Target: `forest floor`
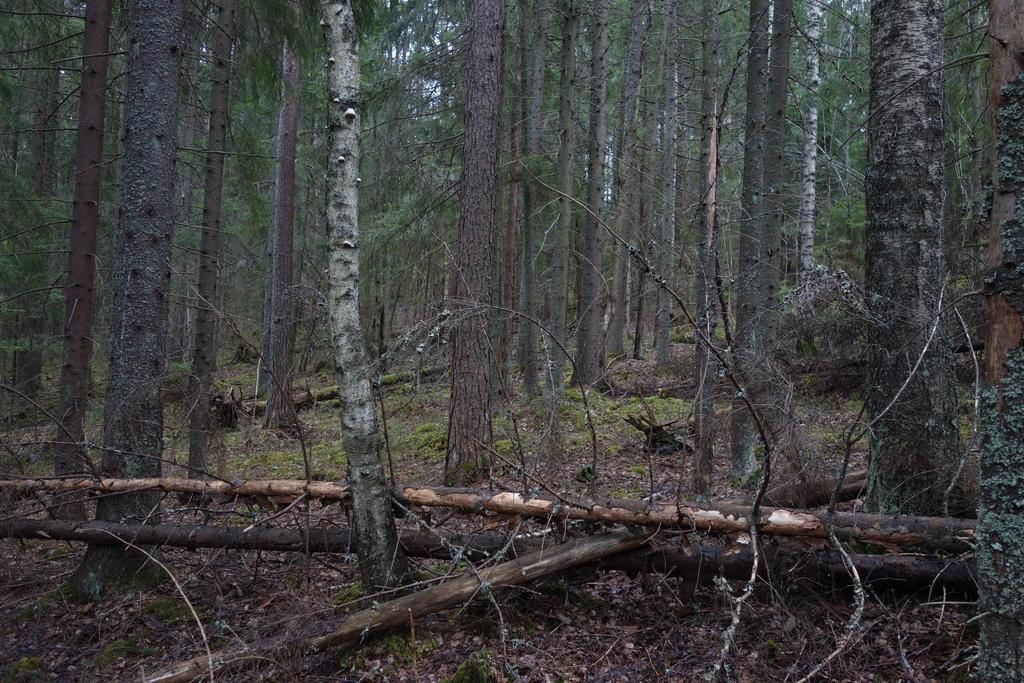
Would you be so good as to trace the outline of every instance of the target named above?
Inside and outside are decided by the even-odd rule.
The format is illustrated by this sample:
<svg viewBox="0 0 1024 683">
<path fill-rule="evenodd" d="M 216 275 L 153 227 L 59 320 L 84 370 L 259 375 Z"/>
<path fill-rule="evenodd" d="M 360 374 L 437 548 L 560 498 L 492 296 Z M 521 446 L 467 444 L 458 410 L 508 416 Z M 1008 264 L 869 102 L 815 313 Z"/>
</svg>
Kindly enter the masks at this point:
<svg viewBox="0 0 1024 683">
<path fill-rule="evenodd" d="M 280 634 L 298 635 L 326 630 L 335 619 L 385 596 L 361 596 L 354 556 L 287 553 L 162 549 L 159 557 L 174 574 L 196 615 L 171 583 L 123 595 L 100 604 L 73 604 L 61 588 L 81 557 L 81 545 L 3 540 L 0 546 L 0 681 L 133 681 L 204 651 L 204 637 L 212 649 Z M 410 629 L 384 634 L 303 661 L 255 661 L 241 673 L 220 675 L 220 680 L 387 681 L 697 681 L 716 664 L 731 613 L 729 598 L 714 584 L 695 589 L 679 580 L 582 569 L 495 594 L 495 602 L 482 601 L 429 616 Z M 600 497 L 633 499 L 652 495 L 690 498 L 691 458 L 688 453 L 650 454 L 643 450 L 643 435 L 623 418 L 652 411 L 658 421 L 685 420 L 692 405 L 690 376 L 692 345 L 677 344 L 673 368 L 659 373 L 646 361 L 624 361 L 612 366 L 609 393 L 587 392 L 595 445 L 580 389 L 569 389 L 561 411 L 561 445 L 557 456 L 544 456 L 545 422 L 541 406 L 501 395 L 494 431 L 495 485 L 522 490 L 516 463 L 537 463 L 532 475 L 559 492 L 584 493 L 594 484 Z M 871 595 L 849 645 L 827 664 L 818 681 L 967 680 L 971 664 L 950 663 L 976 643 L 974 604 L 925 593 L 911 596 Z M 760 585 L 745 606 L 728 663 L 729 677 L 738 681 L 797 681 L 838 647 L 853 608 L 852 591 L 778 573 Z M 345 454 L 339 443 L 337 408 L 319 404 L 301 412 L 302 438 L 262 427 L 258 418 L 221 433 L 213 450 L 213 469 L 229 479 L 344 477 Z M 397 483 L 440 484 L 445 451 L 449 376 L 442 371 L 421 383 L 395 382 L 383 391 L 390 462 Z M 794 394 L 799 450 L 809 472 L 828 476 L 843 451 L 843 433 L 860 409 L 858 400 L 823 393 L 812 378 Z M 274 513 L 255 505 L 200 512 L 168 496 L 164 503 L 163 522 L 238 524 L 260 523 Z M 42 423 L 13 425 L 0 437 L 18 451 L 20 473 L 44 473 L 45 458 L 39 455 L 53 428 Z M 716 476 L 712 500 L 742 494 L 728 479 L 729 390 L 722 384 L 717 405 Z M 165 457 L 179 463 L 186 457 L 187 433 L 180 378 L 171 373 Z M 273 520 L 274 525 L 346 524 L 339 507 L 312 505 Z M 251 394 L 255 370 L 250 364 L 229 363 L 218 374 L 218 389 Z M 503 520 L 454 516 L 443 527 L 449 531 L 511 531 Z M 422 581 L 434 582 L 461 572 L 458 562 L 420 561 L 415 564 Z M 327 372 L 299 378 L 294 389 L 334 384 Z M 484 661 L 497 678 L 471 678 L 470 663 Z M 865 443 L 853 447 L 853 467 L 863 466 Z M 89 427 L 98 442 L 101 412 L 96 409 Z M 0 501 L 5 517 L 14 511 L 10 502 Z"/>
</svg>

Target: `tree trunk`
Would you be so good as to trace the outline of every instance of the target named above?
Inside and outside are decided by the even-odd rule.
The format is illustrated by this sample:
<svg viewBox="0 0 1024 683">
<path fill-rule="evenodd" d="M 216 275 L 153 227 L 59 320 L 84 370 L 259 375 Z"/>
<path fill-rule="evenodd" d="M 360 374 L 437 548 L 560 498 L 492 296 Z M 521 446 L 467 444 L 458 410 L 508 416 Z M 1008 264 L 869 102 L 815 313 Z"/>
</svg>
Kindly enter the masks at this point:
<svg viewBox="0 0 1024 683">
<path fill-rule="evenodd" d="M 694 468 L 694 492 L 704 494 L 711 485 L 715 427 L 714 414 L 715 386 L 718 373 L 718 363 L 701 338 L 714 342 L 717 319 L 717 207 L 718 161 L 718 105 L 719 49 L 718 26 L 719 0 L 703 0 L 702 19 L 704 29 L 700 167 L 703 178 L 698 230 L 698 252 L 696 262 L 695 283 L 698 331 L 695 335 L 695 351 L 694 380 L 696 388 L 694 406 L 696 445 Z"/>
<path fill-rule="evenodd" d="M 119 477 L 160 476 L 163 450 L 163 408 L 162 383 L 166 367 L 166 334 L 173 225 L 173 178 L 175 170 L 179 71 L 182 49 L 180 38 L 183 9 L 182 0 L 139 0 L 129 13 L 128 81 L 126 86 L 125 149 L 120 180 L 118 243 L 113 272 L 114 294 L 111 321 L 107 400 L 104 408 L 103 475 Z M 72 589 L 83 599 L 96 600 L 107 590 L 132 584 L 155 569 L 143 554 L 91 545 L 71 580 Z M 145 492 L 101 499 L 97 504 L 97 520 L 125 523 L 158 522 L 158 498 Z"/>
<path fill-rule="evenodd" d="M 565 340 L 569 241 L 573 227 L 575 186 L 573 175 L 573 159 L 575 151 L 575 130 L 574 95 L 576 87 L 576 44 L 579 20 L 579 8 L 575 0 L 564 0 L 562 11 L 564 16 L 560 62 L 559 132 L 558 165 L 559 213 L 558 224 L 551 236 L 551 260 L 548 311 L 548 359 L 545 371 L 548 419 L 553 426 L 557 420 L 557 404 L 561 400 L 564 388 L 564 371 L 567 359 L 564 350 Z M 556 437 L 549 445 L 557 442 L 557 427 L 552 426 L 550 433 Z"/>
<path fill-rule="evenodd" d="M 603 258 L 603 230 L 598 221 L 603 212 L 605 181 L 607 68 L 607 58 L 609 46 L 608 27 L 609 0 L 596 0 L 592 9 L 591 48 L 590 116 L 588 146 L 587 201 L 588 210 L 583 217 L 583 243 L 581 259 L 581 283 L 578 300 L 579 321 L 577 331 L 574 383 L 589 386 L 599 380 L 604 365 L 603 348 L 601 342 L 601 318 L 604 310 L 602 292 Z"/>
<path fill-rule="evenodd" d="M 359 63 L 355 24 L 350 3 L 346 0 L 322 0 L 321 11 L 328 51 L 328 111 L 330 136 L 328 166 L 327 217 L 329 229 L 329 305 L 336 375 L 338 379 L 342 438 L 348 464 L 348 474 L 353 497 L 352 520 L 360 553 L 359 560 L 363 585 L 368 593 L 399 584 L 407 572 L 406 560 L 400 550 L 381 458 L 381 441 L 375 404 L 372 396 L 359 312 L 359 243 L 358 220 L 359 127 L 361 111 Z"/>
<path fill-rule="evenodd" d="M 293 335 L 295 320 L 295 307 L 293 287 L 293 238 L 296 148 L 301 80 L 299 63 L 291 47 L 286 44 L 282 54 L 282 103 L 278 115 L 275 178 L 272 227 L 271 234 L 273 243 L 270 282 L 271 294 L 270 339 L 267 355 L 262 359 L 267 365 L 267 389 L 268 405 L 265 421 L 267 426 L 274 427 L 291 426 L 294 418 L 290 400 Z M 298 0 L 289 0 L 291 11 L 298 13 Z"/>
<path fill-rule="evenodd" d="M 660 168 L 662 212 L 660 219 L 659 252 L 658 264 L 659 275 L 671 285 L 674 281 L 675 256 L 676 168 L 675 160 L 676 152 L 675 142 L 677 97 L 677 59 L 676 34 L 678 30 L 676 0 L 666 0 L 663 45 L 662 103 L 660 127 L 662 139 Z M 670 358 L 670 344 L 669 329 L 674 302 L 663 288 L 657 290 L 657 304 L 655 334 L 655 361 L 658 368 L 666 368 Z"/>
<path fill-rule="evenodd" d="M 465 483 L 479 480 L 489 475 L 491 350 L 487 332 L 495 225 L 501 125 L 501 76 L 504 29 L 504 6 L 502 0 L 472 0 L 470 17 L 471 35 L 469 76 L 466 91 L 463 167 L 461 185 L 461 210 L 452 285 L 453 300 L 464 303 L 465 309 L 452 326 L 452 382 L 445 478 L 448 483 Z"/>
<path fill-rule="evenodd" d="M 647 35 L 651 20 L 650 4 L 644 0 L 633 0 L 631 7 L 631 19 L 627 59 L 624 69 L 620 106 L 614 189 L 616 234 L 624 241 L 634 239 L 637 233 L 635 229 L 638 185 L 640 176 L 638 169 L 638 121 L 639 88 L 642 76 Z M 626 245 L 616 241 L 615 252 L 614 280 L 611 295 L 606 341 L 607 353 L 615 359 L 624 355 L 631 268 L 631 256 Z"/>
<path fill-rule="evenodd" d="M 769 0 L 751 0 L 748 37 L 745 126 L 741 197 L 741 221 L 739 239 L 738 272 L 736 280 L 734 371 L 747 382 L 756 363 L 753 348 L 754 319 L 757 306 L 757 291 L 754 276 L 761 258 L 764 211 L 764 175 L 766 108 L 766 86 L 768 51 Z M 737 481 L 745 481 L 756 468 L 754 423 L 747 406 L 740 396 L 732 401 L 731 428 L 731 475 Z"/>
<path fill-rule="evenodd" d="M 213 372 L 216 365 L 216 322 L 217 284 L 220 254 L 221 210 L 230 84 L 230 69 L 234 16 L 234 0 L 220 0 L 213 49 L 213 67 L 211 75 L 210 111 L 204 178 L 203 221 L 199 252 L 195 343 L 190 378 L 190 420 L 188 470 L 190 478 L 204 477 L 207 470 L 207 450 L 210 425 L 210 392 Z"/>
<path fill-rule="evenodd" d="M 818 91 L 820 84 L 818 43 L 821 27 L 821 6 L 817 0 L 813 0 L 807 4 L 806 47 L 808 103 L 804 119 L 804 139 L 801 207 L 799 217 L 798 239 L 799 243 L 799 280 L 801 284 L 808 283 L 808 278 L 814 268 L 814 241 L 816 210 L 816 183 L 818 116 Z"/>
<path fill-rule="evenodd" d="M 942 236 L 943 178 L 943 80 L 938 68 L 943 62 L 942 16 L 944 4 L 938 0 L 878 0 L 871 8 L 870 100 L 866 194 L 867 224 L 865 254 L 865 284 L 870 315 L 867 412 L 871 428 L 871 454 L 867 502 L 874 511 L 925 514 L 941 514 L 946 491 L 960 458 L 952 344 L 942 314 L 947 275 Z"/>
<path fill-rule="evenodd" d="M 538 395 L 537 321 L 538 317 L 536 263 L 539 257 L 537 242 L 536 215 L 540 211 L 538 186 L 532 175 L 537 172 L 541 155 L 541 118 L 543 110 L 546 73 L 547 39 L 549 8 L 549 0 L 537 0 L 534 12 L 536 41 L 533 49 L 526 90 L 530 95 L 523 98 L 524 143 L 527 159 L 521 170 L 524 174 L 523 191 L 521 306 L 517 351 L 518 361 L 523 373 L 524 395 L 531 399 Z M 521 8 L 525 8 L 526 0 L 522 0 Z"/>
<path fill-rule="evenodd" d="M 59 476 L 88 470 L 89 457 L 83 445 L 92 346 L 93 288 L 95 273 L 95 257 L 101 195 L 102 157 L 107 77 L 111 0 L 89 0 L 86 4 L 86 15 L 82 48 L 84 55 L 81 75 L 77 138 L 74 163 L 74 185 L 64 315 L 59 408 L 60 423 L 55 439 L 55 474 Z M 58 517 L 85 518 L 85 507 L 75 501 L 53 510 Z"/>
<path fill-rule="evenodd" d="M 989 96 L 995 115 L 995 156 L 993 166 L 993 191 L 990 218 L 989 260 L 995 271 L 986 279 L 987 323 L 984 405 L 982 416 L 983 443 L 981 457 L 979 528 L 977 555 L 981 618 L 979 679 L 998 683 L 1024 680 L 1024 598 L 1024 517 L 1021 513 L 1020 473 L 1024 467 L 1024 424 L 1021 412 L 1021 392 L 1024 388 L 1024 295 L 1019 274 L 1024 238 L 1024 105 L 1024 14 L 1013 0 L 989 0 L 990 69 Z"/>
</svg>

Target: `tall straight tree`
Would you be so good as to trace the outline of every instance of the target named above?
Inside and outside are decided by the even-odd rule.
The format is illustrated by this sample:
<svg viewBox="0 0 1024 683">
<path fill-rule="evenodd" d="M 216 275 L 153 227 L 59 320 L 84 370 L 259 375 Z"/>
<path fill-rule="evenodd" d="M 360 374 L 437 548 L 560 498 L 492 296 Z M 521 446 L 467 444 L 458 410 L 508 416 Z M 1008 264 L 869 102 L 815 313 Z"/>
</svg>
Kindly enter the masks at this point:
<svg viewBox="0 0 1024 683">
<path fill-rule="evenodd" d="M 128 67 L 124 129 L 124 156 L 121 163 L 117 243 L 113 274 L 114 298 L 111 315 L 107 397 L 104 409 L 102 475 L 117 478 L 160 477 L 163 451 L 163 406 L 162 381 L 164 377 L 173 214 L 172 190 L 176 151 L 178 80 L 181 56 L 182 0 L 138 0 L 131 5 L 128 18 Z M 143 553 L 109 545 L 90 545 L 72 580 L 72 587 L 81 597 L 94 600 L 108 589 L 133 582 L 139 574 L 154 570 Z M 158 519 L 159 495 L 147 492 L 102 498 L 97 502 L 97 519 L 121 523 L 155 523 Z"/>
<path fill-rule="evenodd" d="M 818 132 L 818 92 L 820 85 L 820 63 L 818 42 L 821 28 L 821 9 L 820 0 L 809 0 L 807 4 L 807 24 L 804 32 L 806 39 L 807 84 L 807 104 L 804 119 L 804 139 L 801 206 L 799 217 L 798 239 L 799 251 L 799 282 L 806 283 L 814 267 L 814 241 L 815 231 Z"/>
<path fill-rule="evenodd" d="M 202 228 L 199 253 L 195 342 L 190 379 L 190 424 L 188 470 L 190 477 L 202 477 L 207 469 L 207 450 L 210 422 L 210 389 L 216 361 L 216 318 L 217 286 L 220 252 L 221 211 L 230 85 L 230 74 L 234 13 L 234 0 L 219 0 L 219 8 L 214 37 L 207 146 L 204 168 L 204 190 Z"/>
<path fill-rule="evenodd" d="M 546 79 L 547 38 L 549 11 L 549 0 L 535 0 L 532 14 L 535 39 L 528 69 L 524 73 L 526 95 L 522 98 L 523 134 L 523 146 L 526 156 L 523 173 L 522 267 L 520 293 L 522 317 L 517 340 L 517 359 L 523 373 L 524 395 L 534 398 L 538 393 L 537 327 L 535 323 L 538 314 L 536 262 L 539 256 L 537 246 L 537 215 L 540 209 L 538 185 L 533 177 L 541 154 L 541 127 Z M 521 8 L 525 10 L 527 0 L 521 0 Z M 526 50 L 525 43 L 521 49 Z"/>
<path fill-rule="evenodd" d="M 677 107 L 677 58 L 676 35 L 678 30 L 676 0 L 666 0 L 663 39 L 662 107 L 660 112 L 661 150 L 662 157 L 660 170 L 662 209 L 660 220 L 659 251 L 659 267 L 662 277 L 673 283 L 672 271 L 674 267 L 676 176 L 675 116 Z M 657 367 L 666 368 L 670 357 L 670 343 L 669 330 L 673 301 L 665 289 L 658 289 L 655 334 L 655 359 Z"/>
<path fill-rule="evenodd" d="M 607 62 L 609 44 L 608 31 L 609 0 L 596 0 L 592 9 L 591 40 L 590 115 L 588 137 L 587 210 L 583 217 L 583 243 L 581 263 L 581 283 L 578 300 L 579 322 L 577 329 L 575 370 L 573 382 L 589 386 L 599 379 L 605 362 L 601 340 L 601 317 L 604 310 L 602 292 L 603 248 L 602 231 L 599 220 L 603 212 L 605 185 L 606 129 Z"/>
<path fill-rule="evenodd" d="M 872 428 L 867 500 L 873 511 L 927 515 L 943 513 L 943 497 L 959 459 L 954 367 L 951 340 L 942 323 L 947 274 L 942 235 L 944 157 L 943 152 L 943 82 L 939 67 L 943 64 L 942 0 L 877 0 L 871 6 L 870 99 L 866 193 L 867 225 L 865 256 L 865 283 L 871 322 L 866 407 Z"/>
<path fill-rule="evenodd" d="M 614 278 L 609 298 L 609 309 L 606 342 L 607 353 L 614 358 L 624 355 L 624 344 L 630 276 L 630 253 L 626 242 L 633 237 L 634 216 L 637 204 L 639 176 L 638 134 L 639 88 L 642 76 L 647 35 L 651 21 L 650 3 L 646 0 L 633 0 L 631 7 L 630 31 L 619 107 L 618 136 L 615 159 L 614 198 L 615 230 L 621 241 L 615 244 Z"/>
<path fill-rule="evenodd" d="M 452 385 L 445 478 L 448 483 L 472 482 L 487 474 L 490 439 L 490 374 L 492 350 L 489 343 L 488 324 L 494 237 L 496 226 L 499 158 L 502 60 L 505 13 L 503 0 L 473 0 L 470 4 L 470 51 L 466 85 L 463 160 L 460 203 L 461 209 L 452 280 L 452 300 L 466 305 L 452 329 Z"/>
<path fill-rule="evenodd" d="M 282 51 L 281 73 L 282 81 L 282 102 L 278 114 L 272 226 L 268 238 L 272 243 L 270 270 L 270 317 L 269 342 L 266 355 L 263 359 L 267 367 L 267 394 L 266 425 L 273 427 L 289 425 L 295 416 L 292 401 L 291 378 L 294 315 L 293 272 L 293 239 L 296 149 L 298 127 L 300 87 L 301 83 L 299 62 L 291 46 L 286 43 Z M 288 0 L 293 12 L 298 12 L 298 0 Z"/>
<path fill-rule="evenodd" d="M 750 4 L 747 59 L 745 128 L 741 196 L 741 216 L 739 240 L 739 275 L 736 279 L 735 334 L 734 362 L 737 373 L 748 383 L 757 361 L 752 351 L 756 342 L 752 339 L 755 328 L 754 321 L 757 304 L 756 272 L 761 259 L 762 235 L 765 208 L 763 192 L 765 147 L 766 85 L 768 52 L 769 0 L 751 0 Z M 731 474 L 737 480 L 742 481 L 755 470 L 754 425 L 742 396 L 733 400 L 731 419 Z"/>
<path fill-rule="evenodd" d="M 981 617 L 979 681 L 1006 683 L 1024 680 L 1024 515 L 1019 482 L 1024 466 L 1024 421 L 1021 398 L 1024 393 L 1024 289 L 1019 275 L 1024 254 L 1024 63 L 1024 15 L 1014 0 L 989 0 L 989 98 L 995 114 L 995 152 L 990 220 L 989 258 L 994 270 L 986 280 L 987 326 L 985 353 L 985 375 L 978 539 L 979 609 Z"/>
<path fill-rule="evenodd" d="M 718 117 L 719 43 L 719 0 L 702 0 L 702 23 L 704 27 L 703 52 L 700 171 L 702 175 L 702 193 L 699 211 L 695 287 L 697 302 L 697 322 L 694 378 L 696 390 L 694 404 L 696 443 L 697 448 L 694 470 L 694 491 L 703 495 L 710 486 L 713 460 L 715 383 L 718 373 L 717 361 L 702 338 L 713 344 L 717 322 L 716 308 L 717 294 L 717 217 L 719 124 Z"/>
<path fill-rule="evenodd" d="M 329 136 L 327 215 L 329 235 L 329 305 L 335 366 L 339 389 L 341 428 L 353 498 L 353 520 L 359 552 L 359 561 L 363 585 L 367 593 L 398 585 L 408 572 L 407 564 L 398 543 L 389 493 L 381 461 L 381 441 L 375 405 L 372 396 L 359 312 L 359 241 L 358 220 L 359 126 L 361 114 L 359 61 L 354 18 L 350 0 L 322 0 L 321 17 L 327 44 L 327 69 Z"/>
<path fill-rule="evenodd" d="M 77 134 L 74 161 L 74 184 L 64 316 L 58 429 L 55 452 L 55 474 L 59 476 L 86 470 L 88 456 L 83 446 L 92 343 L 95 261 L 101 194 L 102 161 L 111 7 L 111 0 L 89 0 L 86 4 Z M 85 518 L 84 506 L 78 502 L 60 507 L 56 512 L 60 517 Z"/>
<path fill-rule="evenodd" d="M 545 372 L 547 401 L 550 420 L 555 420 L 556 403 L 561 399 L 564 389 L 564 371 L 567 359 L 564 349 L 565 342 L 568 264 L 568 246 L 574 218 L 574 192 L 575 182 L 572 171 L 575 146 L 574 98 L 576 87 L 576 45 L 579 21 L 579 8 L 575 0 L 564 0 L 562 7 L 563 21 L 562 43 L 560 53 L 559 116 L 558 179 L 558 224 L 551 238 L 551 260 L 548 311 L 549 319 L 548 360 Z"/>
</svg>

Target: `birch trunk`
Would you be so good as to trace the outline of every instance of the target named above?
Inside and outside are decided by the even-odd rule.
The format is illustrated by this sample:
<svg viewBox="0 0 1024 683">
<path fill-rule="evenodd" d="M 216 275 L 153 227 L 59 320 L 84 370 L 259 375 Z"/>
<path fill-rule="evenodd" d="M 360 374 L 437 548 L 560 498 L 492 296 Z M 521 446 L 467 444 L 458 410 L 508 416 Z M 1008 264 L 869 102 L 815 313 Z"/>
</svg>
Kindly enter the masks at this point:
<svg viewBox="0 0 1024 683">
<path fill-rule="evenodd" d="M 941 0 L 878 0 L 871 8 L 870 100 L 866 200 L 865 286 L 871 315 L 867 412 L 872 425 L 867 503 L 875 511 L 938 515 L 960 455 L 952 344 L 940 309 L 945 305 L 947 270 L 942 238 L 944 157 L 943 142 L 943 77 L 937 69 L 943 64 L 942 4 Z"/>
<path fill-rule="evenodd" d="M 360 553 L 359 560 L 363 585 L 367 592 L 399 584 L 407 572 L 406 561 L 399 548 L 388 489 L 381 460 L 381 442 L 375 405 L 372 396 L 359 312 L 359 247 L 358 218 L 359 126 L 361 113 L 359 65 L 356 28 L 349 0 L 322 0 L 321 15 L 327 44 L 328 64 L 327 74 L 329 138 L 327 216 L 329 235 L 329 287 L 328 298 L 336 374 L 339 388 L 341 435 L 346 454 L 353 501 L 352 520 Z"/>
<path fill-rule="evenodd" d="M 987 331 L 985 354 L 985 381 L 977 559 L 981 616 L 979 680 L 1004 683 L 1024 680 L 1024 517 L 1021 513 L 1020 473 L 1024 470 L 1024 421 L 1021 410 L 1021 393 L 1024 388 L 1024 301 L 1019 273 L 1024 241 L 1024 101 L 1024 15 L 1014 0 L 989 0 L 989 44 L 991 64 L 989 95 L 995 114 L 995 147 L 989 262 L 996 270 L 986 281 Z"/>
<path fill-rule="evenodd" d="M 801 206 L 799 216 L 798 240 L 799 244 L 799 282 L 806 283 L 814 267 L 814 247 L 816 204 L 816 185 L 818 114 L 818 91 L 820 84 L 818 41 L 820 37 L 821 21 L 821 7 L 818 0 L 809 0 L 807 7 L 807 22 L 805 33 L 807 44 L 806 50 L 808 102 L 804 120 L 804 139 Z"/>
</svg>

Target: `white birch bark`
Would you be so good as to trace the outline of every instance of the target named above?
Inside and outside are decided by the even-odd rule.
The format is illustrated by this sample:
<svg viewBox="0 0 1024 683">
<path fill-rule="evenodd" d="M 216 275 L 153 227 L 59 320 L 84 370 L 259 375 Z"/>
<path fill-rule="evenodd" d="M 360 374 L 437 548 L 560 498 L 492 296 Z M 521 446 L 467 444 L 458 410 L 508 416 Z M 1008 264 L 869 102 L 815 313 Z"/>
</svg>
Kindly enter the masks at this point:
<svg viewBox="0 0 1024 683">
<path fill-rule="evenodd" d="M 807 70 L 808 104 L 804 119 L 804 131 L 805 135 L 803 155 L 802 196 L 799 218 L 798 238 L 799 242 L 799 278 L 801 283 L 805 283 L 814 266 L 814 243 L 816 204 L 816 181 L 818 118 L 818 94 L 820 83 L 818 43 L 821 27 L 821 8 L 818 0 L 809 0 L 807 7 L 808 18 L 805 32 L 807 43 Z"/>
</svg>

